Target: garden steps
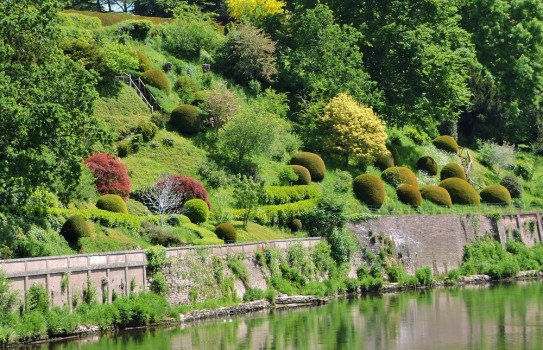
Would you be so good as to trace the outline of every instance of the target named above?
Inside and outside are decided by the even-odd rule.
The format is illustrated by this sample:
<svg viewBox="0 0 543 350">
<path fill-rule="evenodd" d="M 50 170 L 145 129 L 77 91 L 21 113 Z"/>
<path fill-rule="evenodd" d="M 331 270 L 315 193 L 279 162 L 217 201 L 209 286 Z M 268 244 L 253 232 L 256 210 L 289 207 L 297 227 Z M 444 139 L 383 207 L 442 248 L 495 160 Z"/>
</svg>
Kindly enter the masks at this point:
<svg viewBox="0 0 543 350">
<path fill-rule="evenodd" d="M 163 112 L 163 109 L 160 105 L 155 97 L 140 78 L 135 78 L 128 74 L 123 74 L 115 77 L 115 82 L 123 82 L 135 90 L 140 98 L 144 101 L 150 110 L 152 115 L 155 112 Z"/>
</svg>

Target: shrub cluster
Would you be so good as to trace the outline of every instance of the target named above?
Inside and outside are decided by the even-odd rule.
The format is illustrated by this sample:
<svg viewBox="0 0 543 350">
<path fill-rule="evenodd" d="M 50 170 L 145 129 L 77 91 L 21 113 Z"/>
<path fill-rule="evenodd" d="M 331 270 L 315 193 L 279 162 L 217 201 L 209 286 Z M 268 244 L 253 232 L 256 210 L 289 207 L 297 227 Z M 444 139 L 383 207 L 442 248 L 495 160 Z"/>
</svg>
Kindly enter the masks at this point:
<svg viewBox="0 0 543 350">
<path fill-rule="evenodd" d="M 451 198 L 449 194 L 445 188 L 434 185 L 427 185 L 420 188 L 421 195 L 423 199 L 427 200 L 435 204 L 448 207 L 452 207 L 452 202 Z"/>
<path fill-rule="evenodd" d="M 114 194 L 108 194 L 100 197 L 95 205 L 99 209 L 111 212 L 119 213 L 123 213 L 127 214 L 128 210 L 126 204 L 123 199 L 119 196 Z"/>
<path fill-rule="evenodd" d="M 309 172 L 311 176 L 311 181 L 321 181 L 325 178 L 326 170 L 325 164 L 320 156 L 314 153 L 306 152 L 299 152 L 292 156 L 290 163 L 292 165 L 297 165 L 305 167 Z"/>
<path fill-rule="evenodd" d="M 78 215 L 73 215 L 66 220 L 61 229 L 60 234 L 65 238 L 68 243 L 72 244 L 76 244 L 81 237 L 90 237 L 92 234 L 92 230 L 87 222 L 82 216 Z"/>
<path fill-rule="evenodd" d="M 507 205 L 511 204 L 511 196 L 507 188 L 501 185 L 497 184 L 493 184 L 486 187 L 480 192 L 481 200 L 485 203 L 492 204 L 496 204 Z"/>
<path fill-rule="evenodd" d="M 111 156 L 104 153 L 98 153 L 88 158 L 84 161 L 84 165 L 87 166 L 96 179 L 95 184 L 97 191 L 101 194 L 116 194 L 127 199 L 130 193 L 131 185 L 127 171 L 126 166 Z"/>
<path fill-rule="evenodd" d="M 299 165 L 290 165 L 290 166 L 294 172 L 298 177 L 297 181 L 294 183 L 297 185 L 310 185 L 311 183 L 311 175 L 308 170 L 308 169 L 303 166 Z"/>
<path fill-rule="evenodd" d="M 453 137 L 446 135 L 441 135 L 443 136 L 439 136 L 433 140 L 433 143 L 435 147 L 441 150 L 452 153 L 458 153 L 459 149 L 458 145 L 456 141 Z"/>
<path fill-rule="evenodd" d="M 144 72 L 140 77 L 142 81 L 146 84 L 150 85 L 159 89 L 165 91 L 169 90 L 170 84 L 168 78 L 164 72 L 158 69 L 152 69 Z"/>
<path fill-rule="evenodd" d="M 458 178 L 465 181 L 467 180 L 463 167 L 456 163 L 447 163 L 443 168 L 440 173 L 440 178 L 442 181 L 449 178 Z"/>
<path fill-rule="evenodd" d="M 180 132 L 184 134 L 194 134 L 199 132 L 200 128 L 200 112 L 197 107 L 187 104 L 183 104 L 174 109 L 171 114 L 170 119 L 170 124 L 176 129 Z"/>
<path fill-rule="evenodd" d="M 183 102 L 188 103 L 192 102 L 194 99 L 194 95 L 198 90 L 198 86 L 196 82 L 191 78 L 187 76 L 182 76 L 177 79 L 175 86 L 175 90 Z"/>
<path fill-rule="evenodd" d="M 152 64 L 150 60 L 146 54 L 140 51 L 137 51 L 137 55 L 139 67 L 139 70 L 143 72 L 148 71 L 152 69 Z"/>
<path fill-rule="evenodd" d="M 394 160 L 391 154 L 386 154 L 388 155 L 382 155 L 376 158 L 375 163 L 374 161 L 374 166 L 380 170 L 383 171 L 389 168 L 394 166 L 395 164 Z"/>
<path fill-rule="evenodd" d="M 304 200 L 315 198 L 319 195 L 319 191 L 316 187 L 309 185 L 303 185 L 299 186 L 269 186 L 265 187 L 265 204 L 271 204 L 269 205 L 290 203 L 299 201 Z"/>
<path fill-rule="evenodd" d="M 253 216 L 254 220 L 260 224 L 273 225 L 284 225 L 294 218 L 298 217 L 302 217 L 314 211 L 317 205 L 317 199 L 310 199 L 291 203 L 276 205 L 268 205 L 260 206 L 255 212 Z M 240 220 L 243 219 L 245 213 L 245 209 L 232 210 L 232 216 L 236 219 Z"/>
<path fill-rule="evenodd" d="M 384 185 L 380 178 L 374 175 L 368 174 L 363 174 L 356 177 L 353 182 L 353 191 L 356 197 L 364 204 L 368 206 L 375 207 L 381 207 L 385 200 L 385 190 Z"/>
<path fill-rule="evenodd" d="M 141 135 L 144 142 L 147 142 L 153 139 L 158 131 L 158 128 L 156 124 L 150 121 L 141 121 L 137 126 L 134 131 L 136 132 L 134 133 Z"/>
<path fill-rule="evenodd" d="M 447 190 L 451 198 L 453 204 L 474 205 L 480 204 L 480 200 L 479 195 L 475 189 L 466 181 L 458 178 L 453 177 L 442 181 L 439 186 Z"/>
<path fill-rule="evenodd" d="M 416 169 L 424 171 L 430 175 L 433 176 L 437 175 L 437 173 L 438 167 L 436 162 L 432 157 L 428 156 L 426 156 L 419 158 L 416 165 Z"/>
<path fill-rule="evenodd" d="M 115 30 L 118 34 L 123 35 L 128 35 L 133 39 L 142 41 L 146 39 L 152 29 L 152 25 L 151 21 L 147 20 L 127 20 L 129 21 L 124 21 L 118 24 Z"/>
<path fill-rule="evenodd" d="M 181 201 L 183 205 L 187 201 L 194 198 L 198 198 L 202 200 L 210 207 L 211 206 L 208 200 L 208 194 L 206 190 L 202 184 L 198 181 L 192 178 L 180 175 L 168 175 L 157 182 L 155 185 L 159 187 L 169 183 L 173 184 L 174 189 L 179 195 L 182 199 Z"/>
<path fill-rule="evenodd" d="M 218 238 L 222 239 L 226 242 L 236 242 L 237 238 L 237 231 L 235 227 L 231 224 L 229 223 L 222 223 L 216 227 L 215 232 Z"/>
<path fill-rule="evenodd" d="M 188 217 L 192 223 L 198 224 L 207 221 L 209 214 L 209 209 L 207 204 L 202 200 L 198 198 L 188 200 L 183 207 L 183 211 L 184 215 Z"/>
<path fill-rule="evenodd" d="M 504 186 L 509 192 L 512 198 L 520 198 L 522 195 L 523 189 L 522 185 L 516 177 L 512 176 L 506 176 L 501 180 L 500 185 Z"/>
<path fill-rule="evenodd" d="M 418 181 L 415 174 L 408 168 L 404 167 L 393 167 L 385 170 L 381 175 L 382 179 L 386 182 L 395 187 L 396 187 L 402 184 L 407 184 L 418 187 Z"/>
<path fill-rule="evenodd" d="M 402 203 L 415 207 L 420 207 L 422 204 L 422 197 L 419 191 L 418 187 L 406 184 L 403 184 L 398 187 L 396 191 L 398 198 Z"/>
</svg>

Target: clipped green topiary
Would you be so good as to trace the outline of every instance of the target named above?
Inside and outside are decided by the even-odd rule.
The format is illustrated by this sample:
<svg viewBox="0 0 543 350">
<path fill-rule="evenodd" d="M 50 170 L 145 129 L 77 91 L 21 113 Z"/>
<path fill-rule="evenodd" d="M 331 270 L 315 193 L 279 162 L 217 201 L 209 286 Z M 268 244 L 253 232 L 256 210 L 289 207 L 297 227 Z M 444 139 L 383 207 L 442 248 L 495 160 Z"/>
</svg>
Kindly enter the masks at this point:
<svg viewBox="0 0 543 350">
<path fill-rule="evenodd" d="M 180 132 L 184 134 L 194 134 L 200 131 L 200 114 L 199 109 L 195 107 L 187 104 L 183 104 L 174 109 L 171 114 L 170 119 L 170 124 Z"/>
<path fill-rule="evenodd" d="M 467 180 L 463 167 L 456 163 L 447 163 L 443 168 L 440 173 L 440 177 L 441 181 L 442 181 L 449 178 L 457 178 L 461 179 L 465 181 Z"/>
<path fill-rule="evenodd" d="M 231 224 L 229 223 L 222 223 L 216 227 L 215 232 L 218 238 L 223 239 L 226 243 L 235 242 L 237 239 L 237 231 L 235 227 Z"/>
<path fill-rule="evenodd" d="M 382 171 L 394 166 L 395 164 L 392 155 L 388 154 L 389 155 L 384 155 L 380 156 L 375 160 L 374 165 L 377 168 Z"/>
<path fill-rule="evenodd" d="M 126 204 L 123 199 L 119 196 L 114 194 L 107 194 L 100 197 L 97 202 L 96 205 L 97 208 L 111 212 L 122 213 L 128 213 L 128 210 Z"/>
<path fill-rule="evenodd" d="M 479 195 L 475 189 L 466 181 L 458 178 L 452 177 L 454 178 L 449 178 L 442 181 L 439 186 L 447 190 L 451 198 L 453 204 L 472 205 L 480 205 L 480 200 Z"/>
<path fill-rule="evenodd" d="M 137 126 L 134 131 L 137 134 L 141 134 L 143 139 L 143 141 L 147 142 L 153 139 L 157 132 L 158 132 L 158 128 L 156 124 L 151 121 L 141 121 Z"/>
<path fill-rule="evenodd" d="M 315 153 L 305 152 L 300 152 L 295 154 L 292 158 L 290 162 L 291 165 L 299 165 L 307 168 L 311 176 L 311 181 L 320 181 L 324 179 L 326 173 L 326 169 L 325 164 L 321 157 Z"/>
<path fill-rule="evenodd" d="M 301 230 L 302 228 L 302 223 L 300 219 L 294 219 L 290 221 L 288 225 L 289 229 L 293 232 L 297 232 Z"/>
<path fill-rule="evenodd" d="M 490 204 L 507 205 L 511 205 L 511 196 L 507 188 L 501 185 L 497 184 L 493 184 L 486 187 L 480 192 L 481 200 L 485 203 Z"/>
<path fill-rule="evenodd" d="M 205 201 L 198 198 L 188 200 L 183 207 L 183 214 L 189 218 L 192 223 L 198 224 L 207 221 L 209 214 L 209 210 L 208 206 Z"/>
<path fill-rule="evenodd" d="M 381 175 L 382 179 L 386 182 L 395 187 L 396 187 L 402 184 L 408 184 L 413 186 L 418 187 L 418 181 L 415 174 L 408 168 L 404 167 L 392 167 L 385 170 Z"/>
<path fill-rule="evenodd" d="M 427 185 L 420 188 L 420 192 L 423 199 L 427 200 L 435 204 L 448 207 L 452 207 L 452 202 L 451 197 L 445 188 L 440 187 L 435 185 Z"/>
<path fill-rule="evenodd" d="M 437 136 L 433 141 L 434 146 L 439 149 L 444 151 L 457 154 L 459 149 L 458 145 L 455 139 L 452 137 L 448 135 Z"/>
<path fill-rule="evenodd" d="M 152 69 L 152 65 L 151 62 L 146 54 L 140 51 L 137 51 L 137 55 L 139 66 L 139 70 L 144 72 Z"/>
<path fill-rule="evenodd" d="M 92 231 L 89 225 L 83 217 L 79 215 L 73 215 L 67 219 L 61 229 L 60 234 L 65 238 L 68 243 L 72 244 L 76 244 L 81 237 L 89 237 L 92 235 Z"/>
<path fill-rule="evenodd" d="M 356 197 L 364 204 L 371 207 L 376 208 L 380 208 L 383 204 L 385 200 L 385 190 L 384 185 L 380 178 L 377 176 L 369 174 L 363 174 L 356 177 L 353 182 L 353 191 Z"/>
<path fill-rule="evenodd" d="M 415 207 L 420 207 L 422 203 L 422 197 L 417 186 L 410 185 L 404 184 L 398 187 L 396 191 L 398 198 L 402 203 Z"/>
<path fill-rule="evenodd" d="M 144 72 L 139 78 L 146 84 L 150 85 L 159 89 L 165 91 L 169 90 L 170 86 L 169 80 L 165 73 L 158 69 L 152 69 Z"/>
<path fill-rule="evenodd" d="M 433 158 L 429 156 L 425 156 L 418 159 L 416 166 L 417 171 L 418 170 L 425 171 L 429 175 L 433 176 L 437 175 L 437 171 L 438 167 L 437 164 Z"/>
<path fill-rule="evenodd" d="M 512 176 L 505 176 L 500 183 L 500 185 L 501 185 L 508 189 L 509 192 L 512 198 L 520 198 L 522 195 L 523 189 L 522 185 L 516 177 Z"/>
<path fill-rule="evenodd" d="M 297 165 L 290 165 L 294 172 L 298 177 L 298 180 L 294 183 L 297 185 L 310 185 L 311 183 L 311 176 L 308 170 L 308 169 L 303 166 Z"/>
</svg>

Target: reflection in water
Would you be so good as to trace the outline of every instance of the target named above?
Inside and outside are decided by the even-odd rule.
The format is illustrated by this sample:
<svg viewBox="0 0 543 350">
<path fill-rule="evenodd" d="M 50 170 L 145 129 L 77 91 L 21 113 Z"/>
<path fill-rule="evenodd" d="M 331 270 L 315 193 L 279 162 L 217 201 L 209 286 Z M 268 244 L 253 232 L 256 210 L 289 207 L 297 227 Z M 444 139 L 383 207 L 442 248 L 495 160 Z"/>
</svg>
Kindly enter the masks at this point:
<svg viewBox="0 0 543 350">
<path fill-rule="evenodd" d="M 351 300 L 339 300 L 325 306 L 311 308 L 276 311 L 272 313 L 261 313 L 242 318 L 210 321 L 178 328 L 125 332 L 96 339 L 46 345 L 41 349 L 143 349 L 302 349 L 536 349 L 543 349 L 543 285 L 540 281 L 522 284 L 498 285 L 488 288 L 475 287 L 452 289 L 440 289 L 427 291 L 364 297 Z"/>
</svg>

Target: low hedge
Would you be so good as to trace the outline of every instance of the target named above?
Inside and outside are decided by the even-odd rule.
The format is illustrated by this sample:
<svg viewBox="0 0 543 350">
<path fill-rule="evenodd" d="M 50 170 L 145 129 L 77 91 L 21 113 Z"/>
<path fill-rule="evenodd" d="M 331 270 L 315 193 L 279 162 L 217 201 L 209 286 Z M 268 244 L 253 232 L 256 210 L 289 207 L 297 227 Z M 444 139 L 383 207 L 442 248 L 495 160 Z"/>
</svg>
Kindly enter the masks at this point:
<svg viewBox="0 0 543 350">
<path fill-rule="evenodd" d="M 419 158 L 416 164 L 416 169 L 419 170 L 426 172 L 429 175 L 433 176 L 437 175 L 437 172 L 438 168 L 437 164 L 433 158 L 429 156 L 426 156 Z"/>
<path fill-rule="evenodd" d="M 479 195 L 475 189 L 466 181 L 458 178 L 449 178 L 442 181 L 439 186 L 447 190 L 451 198 L 453 204 L 472 205 L 480 205 L 480 200 Z"/>
<path fill-rule="evenodd" d="M 123 199 L 119 196 L 114 194 L 107 194 L 100 197 L 96 204 L 96 208 L 111 212 L 128 214 L 128 210 L 126 204 Z"/>
<path fill-rule="evenodd" d="M 404 167 L 392 167 L 385 170 L 381 175 L 382 179 L 386 182 L 395 187 L 396 187 L 402 184 L 407 184 L 418 187 L 418 181 L 415 174 L 408 168 Z"/>
<path fill-rule="evenodd" d="M 490 204 L 511 205 L 511 196 L 507 188 L 501 185 L 497 184 L 493 184 L 488 186 L 481 191 L 480 194 L 482 202 Z"/>
<path fill-rule="evenodd" d="M 209 214 L 209 210 L 208 206 L 206 202 L 198 198 L 194 198 L 189 200 L 184 204 L 183 209 L 183 214 L 190 219 L 190 222 L 198 224 L 207 221 Z"/>
<path fill-rule="evenodd" d="M 215 232 L 218 238 L 222 239 L 226 242 L 236 242 L 237 238 L 237 231 L 235 227 L 231 224 L 229 223 L 222 223 L 216 227 Z"/>
<path fill-rule="evenodd" d="M 265 204 L 270 205 L 274 205 L 290 203 L 296 202 L 309 199 L 317 198 L 319 195 L 319 191 L 316 187 L 309 185 L 302 185 L 298 186 L 269 186 L 265 187 Z"/>
<path fill-rule="evenodd" d="M 465 181 L 467 180 L 465 172 L 463 168 L 463 167 L 456 163 L 447 163 L 443 168 L 440 173 L 440 177 L 441 181 L 442 181 L 449 178 L 457 178 L 461 179 Z"/>
<path fill-rule="evenodd" d="M 98 223 L 103 226 L 108 227 L 123 227 L 132 231 L 139 231 L 142 222 L 148 222 L 156 225 L 160 223 L 160 215 L 153 216 L 141 217 L 129 214 L 108 212 L 103 210 L 95 209 L 74 209 L 52 208 L 47 208 L 45 214 L 51 222 L 61 222 L 73 215 L 77 214 L 81 216 L 86 220 Z"/>
<path fill-rule="evenodd" d="M 170 86 L 169 80 L 165 73 L 158 69 L 151 69 L 144 72 L 139 78 L 146 84 L 150 85 L 159 89 L 165 91 L 169 90 Z"/>
<path fill-rule="evenodd" d="M 313 211 L 317 205 L 317 199 L 310 199 L 292 203 L 276 205 L 267 205 L 257 208 L 254 215 L 254 221 L 260 224 L 267 225 L 281 225 L 287 223 L 293 219 L 301 217 Z M 232 216 L 237 220 L 242 220 L 244 212 L 244 209 L 235 209 L 231 211 Z"/>
<path fill-rule="evenodd" d="M 60 234 L 71 244 L 76 244 L 81 237 L 91 237 L 92 231 L 87 221 L 81 216 L 76 214 L 69 217 L 63 225 L 61 229 Z"/>
<path fill-rule="evenodd" d="M 418 187 L 406 184 L 403 184 L 398 187 L 396 191 L 399 200 L 403 203 L 409 205 L 413 207 L 421 207 L 423 199 L 419 191 Z"/>
<path fill-rule="evenodd" d="M 454 138 L 448 135 L 437 136 L 433 141 L 434 146 L 439 149 L 444 151 L 457 154 L 459 150 L 458 144 Z"/>
<path fill-rule="evenodd" d="M 321 157 L 315 153 L 305 152 L 298 152 L 291 158 L 290 165 L 299 165 L 307 168 L 311 176 L 311 181 L 322 181 L 326 174 L 326 169 L 325 164 Z"/>
<path fill-rule="evenodd" d="M 379 177 L 371 174 L 363 174 L 356 177 L 353 181 L 353 191 L 356 197 L 364 204 L 371 207 L 380 207 L 384 204 L 385 198 L 385 189 L 383 183 Z"/>
<path fill-rule="evenodd" d="M 442 206 L 451 207 L 452 203 L 451 197 L 445 188 L 440 187 L 435 185 L 427 185 L 420 188 L 420 192 L 423 199 L 427 200 L 435 204 Z"/>
<path fill-rule="evenodd" d="M 299 165 L 290 165 L 294 172 L 298 177 L 298 180 L 294 183 L 297 185 L 310 185 L 311 183 L 311 175 L 308 170 L 308 169 L 303 166 Z"/>
</svg>

